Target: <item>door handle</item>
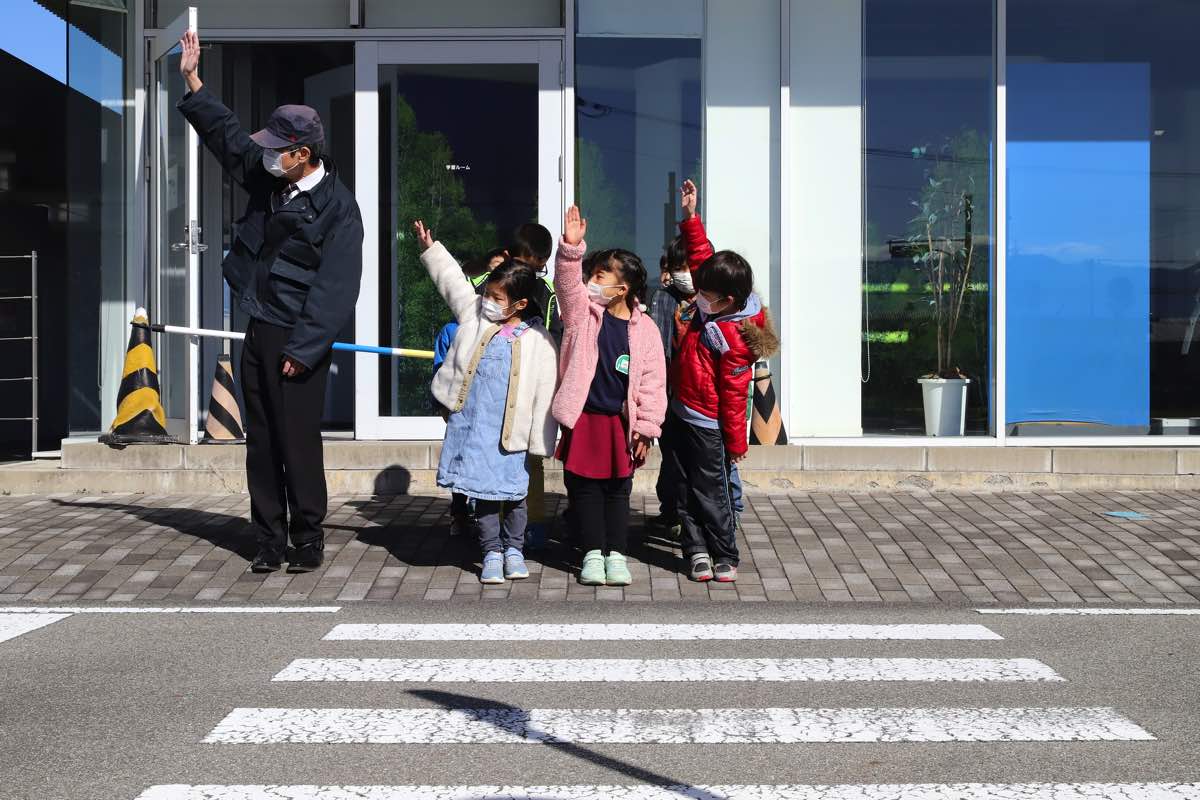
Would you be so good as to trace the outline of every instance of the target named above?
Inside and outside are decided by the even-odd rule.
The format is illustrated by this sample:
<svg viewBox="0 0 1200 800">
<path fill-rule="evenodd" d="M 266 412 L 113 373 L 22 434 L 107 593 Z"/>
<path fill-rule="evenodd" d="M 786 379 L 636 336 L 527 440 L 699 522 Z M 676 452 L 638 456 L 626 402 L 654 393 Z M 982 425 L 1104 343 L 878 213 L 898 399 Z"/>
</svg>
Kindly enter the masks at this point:
<svg viewBox="0 0 1200 800">
<path fill-rule="evenodd" d="M 185 231 L 188 241 L 172 243 L 170 246 L 171 252 L 178 252 L 187 250 L 194 254 L 206 252 L 209 246 L 200 242 L 201 229 L 194 220 L 190 225 L 185 226 Z"/>
</svg>

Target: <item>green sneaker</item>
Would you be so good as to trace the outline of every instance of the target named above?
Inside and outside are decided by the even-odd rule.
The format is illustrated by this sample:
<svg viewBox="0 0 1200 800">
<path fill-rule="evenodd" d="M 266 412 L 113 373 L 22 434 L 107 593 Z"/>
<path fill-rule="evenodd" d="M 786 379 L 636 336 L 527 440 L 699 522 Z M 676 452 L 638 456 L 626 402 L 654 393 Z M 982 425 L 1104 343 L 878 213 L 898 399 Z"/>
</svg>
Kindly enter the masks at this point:
<svg viewBox="0 0 1200 800">
<path fill-rule="evenodd" d="M 629 586 L 632 582 L 632 577 L 627 565 L 625 556 L 616 552 L 612 552 L 605 558 L 606 586 Z"/>
<path fill-rule="evenodd" d="M 606 580 L 605 561 L 601 550 L 593 550 L 586 553 L 583 559 L 579 580 L 581 584 L 594 586 L 604 585 Z"/>
</svg>

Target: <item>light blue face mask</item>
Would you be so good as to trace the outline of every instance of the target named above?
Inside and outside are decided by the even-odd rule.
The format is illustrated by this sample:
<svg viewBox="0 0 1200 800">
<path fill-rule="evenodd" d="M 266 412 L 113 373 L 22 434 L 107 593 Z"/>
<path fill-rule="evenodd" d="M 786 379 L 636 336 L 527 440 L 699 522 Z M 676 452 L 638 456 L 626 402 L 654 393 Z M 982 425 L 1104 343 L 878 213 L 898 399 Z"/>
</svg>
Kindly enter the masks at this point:
<svg viewBox="0 0 1200 800">
<path fill-rule="evenodd" d="M 262 156 L 262 162 L 265 169 L 274 176 L 281 177 L 285 176 L 285 171 L 282 166 L 282 162 L 283 152 L 272 150 L 264 150 Z"/>
</svg>

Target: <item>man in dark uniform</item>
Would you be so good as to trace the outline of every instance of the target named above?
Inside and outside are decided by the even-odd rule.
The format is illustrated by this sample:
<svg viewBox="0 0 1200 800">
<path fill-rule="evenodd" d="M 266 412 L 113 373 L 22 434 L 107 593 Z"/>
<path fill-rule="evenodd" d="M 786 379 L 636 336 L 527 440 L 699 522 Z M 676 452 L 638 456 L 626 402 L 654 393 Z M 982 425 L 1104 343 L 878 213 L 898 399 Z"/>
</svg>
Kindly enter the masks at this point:
<svg viewBox="0 0 1200 800">
<path fill-rule="evenodd" d="M 325 135 L 318 114 L 307 106 L 287 105 L 274 110 L 265 128 L 247 136 L 231 111 L 204 87 L 198 76 L 199 40 L 190 30 L 182 40 L 181 70 L 189 90 L 177 106 L 230 176 L 250 194 L 246 210 L 237 222 L 235 240 L 223 263 L 223 274 L 237 303 L 250 316 L 240 370 L 246 407 L 247 479 L 259 548 L 250 570 L 263 573 L 279 571 L 286 556 L 289 533 L 293 550 L 289 558 L 289 572 L 309 572 L 323 562 L 323 522 L 328 508 L 320 426 L 334 336 L 353 315 L 361 278 L 363 227 L 355 198 L 338 177 L 334 163 L 320 154 Z"/>
</svg>

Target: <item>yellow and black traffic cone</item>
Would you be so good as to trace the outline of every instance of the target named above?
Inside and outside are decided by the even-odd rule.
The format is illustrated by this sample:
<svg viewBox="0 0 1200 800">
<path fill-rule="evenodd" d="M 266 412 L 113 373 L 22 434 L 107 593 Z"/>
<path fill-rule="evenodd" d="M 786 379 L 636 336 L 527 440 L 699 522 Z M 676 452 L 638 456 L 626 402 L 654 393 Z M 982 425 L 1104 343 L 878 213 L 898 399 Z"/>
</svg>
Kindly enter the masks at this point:
<svg viewBox="0 0 1200 800">
<path fill-rule="evenodd" d="M 214 444 L 241 443 L 245 441 L 239 408 L 236 398 L 234 381 L 229 355 L 219 354 L 210 399 L 204 437 L 200 444 Z"/>
<path fill-rule="evenodd" d="M 117 447 L 140 443 L 176 443 L 176 439 L 167 433 L 165 414 L 161 401 L 154 354 L 150 342 L 150 327 L 145 309 L 137 308 L 133 322 L 117 402 L 117 412 L 110 431 L 100 437 L 100 442 Z"/>
<path fill-rule="evenodd" d="M 749 440 L 752 445 L 787 445 L 787 438 L 781 418 L 776 395 L 774 390 L 769 367 L 765 361 L 758 361 L 755 366 L 753 385 L 751 431 Z"/>
</svg>

